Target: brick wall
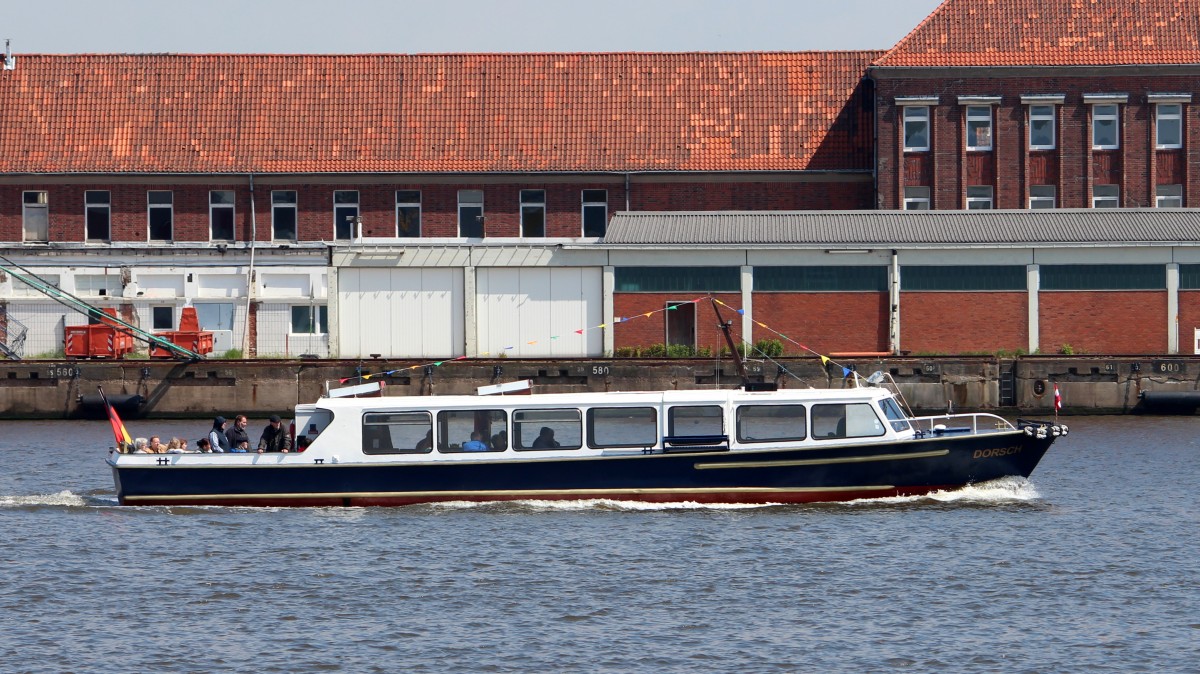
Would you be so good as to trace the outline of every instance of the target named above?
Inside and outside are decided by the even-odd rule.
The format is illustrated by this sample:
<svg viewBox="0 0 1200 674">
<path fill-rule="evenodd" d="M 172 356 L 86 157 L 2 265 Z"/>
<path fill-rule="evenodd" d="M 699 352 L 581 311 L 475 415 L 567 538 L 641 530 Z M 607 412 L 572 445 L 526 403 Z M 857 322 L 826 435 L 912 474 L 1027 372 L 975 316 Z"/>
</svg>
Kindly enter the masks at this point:
<svg viewBox="0 0 1200 674">
<path fill-rule="evenodd" d="M 888 294 L 884 292 L 825 292 L 821 293 L 757 292 L 752 295 L 754 319 L 821 354 L 837 352 L 875 352 L 888 350 Z M 755 325 L 754 340 L 778 338 L 773 333 Z M 793 354 L 805 353 L 794 344 L 783 339 L 786 353 Z"/>
<path fill-rule="evenodd" d="M 1024 350 L 1028 349 L 1028 305 L 1026 292 L 922 292 L 910 291 L 901 293 L 901 350 L 915 353 L 956 354 Z"/>
<path fill-rule="evenodd" d="M 1039 293 L 1040 339 L 1040 351 L 1046 354 L 1059 353 L 1063 344 L 1070 344 L 1076 353 L 1119 354 L 1143 354 L 1166 353 L 1168 344 L 1166 329 L 1167 296 L 1165 291 L 1043 291 Z"/>
<path fill-rule="evenodd" d="M 710 294 L 702 291 L 666 293 L 614 293 L 614 313 L 616 317 L 634 317 L 630 320 L 614 324 L 614 344 L 615 348 L 645 346 L 666 343 L 666 314 L 663 310 L 669 302 L 689 301 L 702 297 L 707 298 Z M 706 299 L 695 304 L 696 346 L 711 348 L 715 354 L 725 343 L 710 302 Z M 741 293 L 712 293 L 722 302 L 729 306 L 720 308 L 724 318 L 733 321 L 732 332 L 735 342 L 739 339 L 740 317 L 736 312 L 741 306 Z M 641 315 L 649 312 L 657 312 L 648 317 Z"/>
<path fill-rule="evenodd" d="M 1058 167 L 1059 208 L 1091 207 L 1091 182 L 1120 184 L 1122 207 L 1154 206 L 1154 184 L 1158 181 L 1154 168 L 1154 104 L 1146 101 L 1147 92 L 1200 92 L 1200 79 L 1184 75 L 1116 76 L 1093 70 L 1088 76 L 911 78 L 892 78 L 878 71 L 876 106 L 879 118 L 878 155 L 879 204 L 882 209 L 903 208 L 903 186 L 913 184 L 911 170 L 906 178 L 904 167 L 902 109 L 894 104 L 897 96 L 940 95 L 939 105 L 931 109 L 932 147 L 928 154 L 933 167 L 925 184 L 932 186 L 933 208 L 942 210 L 963 208 L 968 169 L 965 150 L 965 109 L 958 102 L 958 95 L 1001 96 L 1001 102 L 993 108 L 993 145 L 995 204 L 997 208 L 1027 208 L 1030 165 L 1026 116 L 1027 106 L 1020 101 L 1021 94 L 1065 94 L 1065 103 L 1058 106 L 1056 148 L 1050 152 L 1052 164 Z M 1121 107 L 1120 149 L 1094 160 L 1090 137 L 1090 105 L 1083 103 L 1083 93 L 1128 93 L 1128 103 Z M 1194 166 L 1200 156 L 1200 98 L 1185 107 L 1185 153 L 1188 165 Z M 1184 206 L 1200 206 L 1200 186 L 1187 175 Z M 1103 162 L 1102 175 L 1097 175 L 1093 161 Z"/>
<path fill-rule="evenodd" d="M 780 183 L 687 183 L 635 184 L 631 190 L 631 211 L 719 210 L 849 210 L 873 208 L 872 184 L 868 181 L 856 182 Z"/>
</svg>

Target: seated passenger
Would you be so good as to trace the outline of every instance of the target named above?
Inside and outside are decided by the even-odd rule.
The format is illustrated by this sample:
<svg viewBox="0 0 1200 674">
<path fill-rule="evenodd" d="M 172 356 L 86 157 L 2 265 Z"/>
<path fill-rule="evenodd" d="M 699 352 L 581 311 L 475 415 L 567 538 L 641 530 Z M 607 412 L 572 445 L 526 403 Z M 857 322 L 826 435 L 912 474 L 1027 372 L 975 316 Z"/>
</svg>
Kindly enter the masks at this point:
<svg viewBox="0 0 1200 674">
<path fill-rule="evenodd" d="M 197 441 L 197 449 L 198 453 L 209 453 L 213 452 L 210 440 L 207 438 L 202 438 Z"/>
<path fill-rule="evenodd" d="M 554 438 L 554 430 L 548 427 L 542 427 L 538 436 L 532 444 L 532 448 L 537 449 L 557 448 L 561 446 Z"/>
<path fill-rule="evenodd" d="M 416 451 L 430 451 L 433 445 L 432 436 L 432 430 L 430 429 L 424 438 L 418 442 L 415 448 Z"/>
<path fill-rule="evenodd" d="M 149 441 L 147 449 L 150 453 L 157 453 L 155 454 L 167 453 L 167 447 L 161 444 L 159 436 L 152 436 Z"/>
<path fill-rule="evenodd" d="M 296 452 L 304 452 L 308 447 L 310 443 L 308 436 L 302 435 L 297 438 L 296 446 L 297 448 Z"/>
<path fill-rule="evenodd" d="M 242 440 L 233 448 L 228 451 L 235 453 L 249 453 L 249 440 Z"/>
<path fill-rule="evenodd" d="M 149 449 L 147 444 L 148 442 L 146 438 L 139 437 L 134 440 L 134 453 L 152 453 Z"/>
<path fill-rule="evenodd" d="M 489 451 L 488 447 L 482 440 L 482 433 L 476 431 L 471 433 L 471 439 L 462 445 L 462 450 L 470 452 Z"/>
<path fill-rule="evenodd" d="M 508 440 L 506 430 L 502 430 L 491 437 L 492 447 L 497 451 L 505 451 L 508 447 Z"/>
</svg>

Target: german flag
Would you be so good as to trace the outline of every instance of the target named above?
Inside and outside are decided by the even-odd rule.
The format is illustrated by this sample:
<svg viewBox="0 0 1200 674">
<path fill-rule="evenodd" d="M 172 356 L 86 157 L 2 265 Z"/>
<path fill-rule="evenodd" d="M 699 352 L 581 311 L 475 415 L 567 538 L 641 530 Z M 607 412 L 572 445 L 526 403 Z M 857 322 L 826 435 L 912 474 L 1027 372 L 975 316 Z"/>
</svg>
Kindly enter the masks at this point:
<svg viewBox="0 0 1200 674">
<path fill-rule="evenodd" d="M 132 440 L 126 428 L 115 409 L 109 402 L 101 386 L 97 386 L 99 393 L 105 405 L 110 423 L 113 431 L 118 450 L 122 452 L 127 452 L 132 450 L 133 444 Z"/>
</svg>

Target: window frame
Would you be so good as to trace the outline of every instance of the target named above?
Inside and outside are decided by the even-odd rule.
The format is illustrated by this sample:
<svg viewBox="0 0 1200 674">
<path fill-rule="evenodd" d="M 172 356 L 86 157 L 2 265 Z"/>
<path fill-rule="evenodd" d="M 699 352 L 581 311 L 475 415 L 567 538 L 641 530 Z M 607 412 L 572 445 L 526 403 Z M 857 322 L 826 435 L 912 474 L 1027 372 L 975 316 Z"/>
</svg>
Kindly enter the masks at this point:
<svg viewBox="0 0 1200 674">
<path fill-rule="evenodd" d="M 989 152 L 993 150 L 994 143 L 993 138 L 993 111 L 991 105 L 966 105 L 964 115 L 966 136 L 965 143 L 967 151 L 984 152 Z M 977 128 L 986 129 L 987 145 L 972 144 L 973 136 L 972 131 Z M 985 112 L 984 118 L 981 122 L 980 111 Z"/>
<path fill-rule="evenodd" d="M 583 422 L 583 415 L 580 409 L 575 407 L 565 407 L 561 408 L 523 408 L 513 409 L 511 413 L 512 436 L 507 439 L 507 447 L 519 452 L 534 451 L 576 450 L 583 448 L 585 438 L 585 432 Z M 559 447 L 536 447 L 532 446 L 538 436 L 537 432 L 527 438 L 520 431 L 527 424 L 544 426 L 559 425 L 554 439 L 559 443 Z M 539 414 L 557 414 L 574 415 L 574 426 L 579 440 L 573 444 L 563 442 L 564 435 L 557 433 L 572 422 L 566 419 L 550 420 L 541 419 L 525 420 L 526 415 L 535 416 Z M 495 443 L 491 442 L 494 451 L 503 451 L 495 448 Z M 530 445 L 518 444 L 519 440 Z"/>
<path fill-rule="evenodd" d="M 1155 103 L 1155 148 L 1160 150 L 1173 149 L 1181 149 L 1183 145 L 1184 134 L 1183 123 L 1183 105 L 1179 103 Z M 1162 132 L 1163 122 L 1174 122 L 1178 143 L 1165 143 L 1161 142 Z M 1175 108 L 1173 113 L 1164 114 L 1164 108 Z"/>
<path fill-rule="evenodd" d="M 1155 203 L 1155 208 L 1184 208 L 1184 193 L 1182 184 L 1161 184 L 1156 186 Z M 1164 201 L 1177 201 L 1178 204 L 1164 205 Z M 1173 193 L 1168 194 L 1168 191 Z"/>
<path fill-rule="evenodd" d="M 231 242 L 236 241 L 236 192 L 232 190 L 210 190 L 208 199 L 210 242 Z M 219 238 L 215 236 L 215 223 L 214 213 L 219 212 L 229 211 L 230 238 Z M 231 200 L 227 202 L 215 201 L 217 194 L 228 194 Z"/>
<path fill-rule="evenodd" d="M 486 238 L 486 229 L 485 192 L 480 189 L 459 189 L 457 193 L 458 234 L 459 238 Z M 475 218 L 477 230 L 464 228 L 464 217 L 467 210 L 478 210 L 478 215 L 471 216 Z M 477 193 L 478 201 L 470 201 Z"/>
<path fill-rule="evenodd" d="M 85 190 L 84 194 L 85 210 L 84 224 L 85 228 L 84 240 L 88 243 L 111 243 L 112 239 L 111 198 L 111 190 Z M 92 218 L 93 213 L 102 214 L 105 220 L 104 225 L 107 234 L 103 237 L 91 237 L 93 227 Z M 103 195 L 104 202 L 98 201 Z M 94 197 L 97 201 L 92 201 Z"/>
<path fill-rule="evenodd" d="M 361 225 L 360 194 L 359 190 L 334 190 L 332 194 L 333 226 L 333 241 L 352 241 L 361 237 Z M 355 220 L 349 222 L 349 237 L 339 237 L 339 224 L 347 224 L 346 217 L 351 217 Z M 339 201 L 339 196 L 344 198 L 353 195 L 353 199 L 349 201 Z M 352 215 L 345 212 L 353 210 Z"/>
<path fill-rule="evenodd" d="M 585 238 L 602 238 L 606 235 L 608 218 L 608 189 L 603 189 L 590 188 L 581 190 L 581 236 Z M 594 228 L 589 232 L 588 224 L 590 212 L 594 220 L 596 211 L 599 211 L 602 229 L 597 235 Z M 603 194 L 603 200 L 599 200 L 599 194 Z"/>
<path fill-rule="evenodd" d="M 904 152 L 930 152 L 932 141 L 932 113 L 931 106 L 914 105 L 912 106 L 903 106 L 902 121 L 902 140 Z M 915 127 L 924 126 L 925 145 L 909 145 L 910 134 L 909 130 L 910 124 Z M 916 115 L 915 111 L 921 111 L 923 117 Z"/>
<path fill-rule="evenodd" d="M 928 186 L 904 186 L 903 202 L 904 210 L 931 210 L 932 205 L 931 194 L 931 188 Z M 924 190 L 924 196 L 910 195 L 908 190 Z M 912 204 L 923 204 L 924 208 L 911 208 Z"/>
<path fill-rule="evenodd" d="M 289 335 L 323 336 L 328 334 L 328 304 L 294 304 L 289 306 Z M 296 310 L 308 310 L 309 314 L 307 321 L 311 325 L 312 331 L 296 331 Z"/>
<path fill-rule="evenodd" d="M 298 203 L 298 190 L 271 190 L 271 207 L 272 219 L 271 223 L 272 233 L 272 241 L 289 242 L 297 242 L 299 238 Z M 277 220 L 278 215 L 286 210 L 291 212 L 293 232 L 291 237 L 281 237 Z M 288 194 L 292 195 L 290 201 L 285 200 Z"/>
<path fill-rule="evenodd" d="M 1029 125 L 1028 150 L 1054 150 L 1057 146 L 1057 120 L 1058 106 L 1053 104 L 1028 104 Z M 1049 143 L 1035 143 L 1034 136 L 1034 124 L 1039 121 L 1048 122 L 1049 138 Z M 1036 114 L 1039 107 L 1048 110 L 1049 114 Z"/>
<path fill-rule="evenodd" d="M 390 426 L 401 425 L 411 425 L 427 429 L 431 435 L 434 429 L 432 413 L 427 410 L 398 410 L 394 411 L 381 410 L 364 412 L 361 419 L 362 450 L 364 455 L 431 454 L 435 443 L 431 441 L 426 448 L 420 449 L 415 446 L 411 449 L 395 447 L 390 431 Z M 388 427 L 389 447 L 368 447 L 368 443 L 377 438 L 371 438 L 367 428 L 379 426 Z M 418 423 L 386 423 L 390 418 L 409 417 Z M 419 423 L 423 416 L 425 422 L 423 426 Z M 418 445 L 423 441 L 418 440 Z"/>
<path fill-rule="evenodd" d="M 988 185 L 974 185 L 967 187 L 965 199 L 965 204 L 966 210 L 994 210 L 995 206 L 995 191 L 994 186 Z M 982 196 L 982 190 L 987 190 L 987 196 Z M 981 207 L 977 204 L 986 204 L 986 207 Z M 972 195 L 973 190 L 977 193 Z"/>
<path fill-rule="evenodd" d="M 547 213 L 546 202 L 546 189 L 520 189 L 519 194 L 520 222 L 520 237 L 525 238 L 545 238 L 547 226 L 546 217 Z M 527 212 L 531 215 L 540 212 L 540 233 L 531 233 L 526 230 L 529 226 L 526 221 Z M 541 194 L 539 199 L 533 198 Z"/>
<path fill-rule="evenodd" d="M 801 403 L 780 403 L 778 404 L 739 404 L 735 410 L 734 426 L 737 442 L 741 444 L 754 444 L 802 441 L 808 439 L 808 405 Z M 747 436 L 743 434 L 743 412 L 749 410 L 778 409 L 791 409 L 795 408 L 800 411 L 799 420 L 800 424 L 799 429 L 801 434 L 797 436 L 793 435 L 764 438 Z"/>
<path fill-rule="evenodd" d="M 1120 105 L 1115 103 L 1097 103 L 1092 105 L 1092 150 L 1115 150 L 1120 148 Z M 1097 133 L 1098 125 L 1103 121 L 1112 121 L 1112 144 L 1100 143 L 1097 139 Z M 1110 108 L 1112 110 L 1111 114 L 1107 113 Z M 1100 114 L 1103 109 L 1105 114 Z"/>
<path fill-rule="evenodd" d="M 172 305 L 154 305 L 150 306 L 151 318 L 152 331 L 171 331 L 176 329 L 177 325 L 175 318 L 175 307 Z M 164 309 L 170 312 L 167 322 L 167 327 L 159 327 L 159 322 L 160 314 Z"/>
<path fill-rule="evenodd" d="M 1052 209 L 1057 208 L 1057 185 L 1031 185 L 1027 205 L 1028 209 Z M 1052 192 L 1049 196 L 1045 195 L 1035 195 L 1034 191 L 1040 188 L 1047 188 Z M 1048 201 L 1048 205 L 1044 205 L 1034 206 L 1035 202 L 1045 202 Z"/>
<path fill-rule="evenodd" d="M 585 414 L 585 424 L 586 442 L 588 447 L 601 449 L 614 448 L 647 448 L 656 446 L 659 442 L 659 409 L 654 406 L 643 405 L 639 406 L 600 406 L 588 408 Z M 610 422 L 624 429 L 631 427 L 644 429 L 649 433 L 648 442 L 602 442 L 596 439 L 596 428 L 606 431 Z M 601 423 L 597 423 L 598 412 L 600 417 L 608 417 L 610 412 L 613 419 L 632 416 L 648 416 L 649 420 L 636 425 L 636 422 L 611 422 L 602 418 Z"/>
<path fill-rule="evenodd" d="M 48 190 L 22 190 L 22 242 L 41 243 L 49 243 L 49 195 Z M 30 210 L 38 210 L 42 211 L 45 223 L 46 236 L 42 238 L 29 238 L 28 234 L 30 230 Z M 29 202 L 29 195 L 38 195 L 33 202 Z"/>
<path fill-rule="evenodd" d="M 147 242 L 169 243 L 173 241 L 173 190 L 147 190 Z M 165 238 L 155 236 L 155 215 L 166 218 L 166 225 L 168 232 Z M 166 202 L 154 203 L 155 194 L 161 199 L 162 195 L 166 195 Z"/>
<path fill-rule="evenodd" d="M 421 234 L 422 216 L 422 190 L 397 190 L 395 192 L 395 232 L 397 238 L 419 238 Z M 415 208 L 416 209 L 415 232 L 409 233 L 401 229 L 401 222 L 407 220 L 401 214 L 403 210 Z M 410 196 L 415 194 L 416 198 L 415 203 Z M 402 195 L 407 198 L 402 201 Z"/>
<path fill-rule="evenodd" d="M 1101 185 L 1093 185 L 1092 192 L 1091 206 L 1093 209 L 1102 208 L 1120 208 L 1120 186 L 1115 184 L 1103 184 Z M 1112 205 L 1100 205 L 1101 200 L 1106 202 L 1112 200 Z M 1102 195 L 1097 192 L 1102 189 L 1107 193 Z M 1110 187 L 1114 194 L 1107 194 Z"/>
</svg>

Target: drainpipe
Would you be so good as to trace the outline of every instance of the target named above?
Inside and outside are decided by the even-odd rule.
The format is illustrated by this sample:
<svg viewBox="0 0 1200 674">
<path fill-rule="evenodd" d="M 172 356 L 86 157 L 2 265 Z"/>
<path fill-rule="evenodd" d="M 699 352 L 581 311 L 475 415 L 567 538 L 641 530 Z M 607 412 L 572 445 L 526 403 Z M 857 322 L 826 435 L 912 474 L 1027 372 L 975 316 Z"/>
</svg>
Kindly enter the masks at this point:
<svg viewBox="0 0 1200 674">
<path fill-rule="evenodd" d="M 630 174 L 626 171 L 625 176 L 625 210 L 626 212 L 630 211 L 631 206 L 630 191 Z"/>
<path fill-rule="evenodd" d="M 255 246 L 257 237 L 254 178 L 253 174 L 249 174 L 251 228 L 250 247 L 250 259 L 247 277 L 246 316 L 244 323 L 242 353 L 244 358 L 249 357 L 250 327 L 250 309 L 254 293 L 254 276 Z"/>
<path fill-rule="evenodd" d="M 893 355 L 900 355 L 900 270 L 897 250 L 893 249 L 891 253 L 891 285 L 889 295 L 889 329 L 890 343 L 889 348 Z"/>
</svg>

